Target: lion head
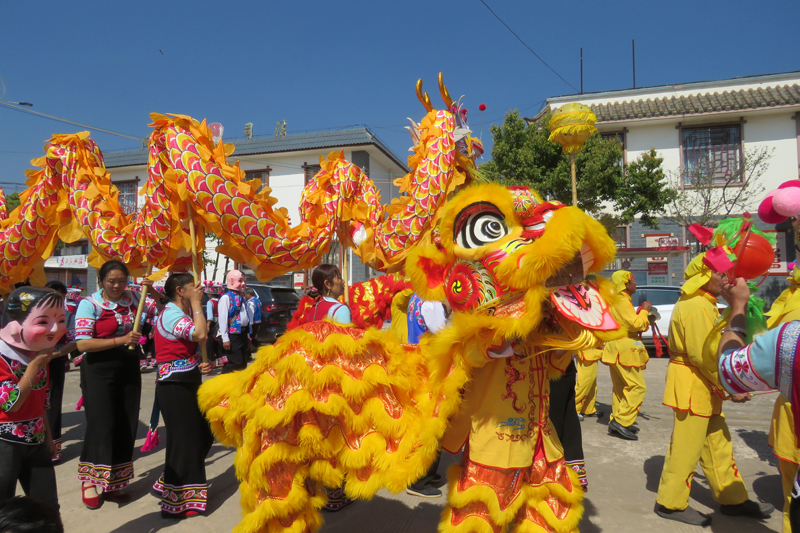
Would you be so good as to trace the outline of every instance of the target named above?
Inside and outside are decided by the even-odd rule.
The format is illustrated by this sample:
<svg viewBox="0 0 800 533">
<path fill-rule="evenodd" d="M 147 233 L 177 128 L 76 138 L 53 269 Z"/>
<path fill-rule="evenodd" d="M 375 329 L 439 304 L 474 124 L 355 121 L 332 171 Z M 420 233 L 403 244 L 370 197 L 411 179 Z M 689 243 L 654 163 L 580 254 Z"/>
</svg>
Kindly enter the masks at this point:
<svg viewBox="0 0 800 533">
<path fill-rule="evenodd" d="M 608 311 L 608 299 L 613 297 L 608 283 L 597 279 L 588 281 L 615 257 L 615 244 L 602 225 L 578 208 L 544 200 L 534 191 L 526 187 L 504 187 L 497 184 L 476 184 L 462 190 L 448 202 L 434 238 L 434 245 L 416 248 L 409 257 L 405 265 L 415 291 L 424 299 L 448 302 L 454 311 L 453 324 L 467 332 L 491 337 L 488 342 L 500 342 L 505 339 L 527 339 L 543 347 L 583 349 L 611 337 L 618 326 Z"/>
</svg>

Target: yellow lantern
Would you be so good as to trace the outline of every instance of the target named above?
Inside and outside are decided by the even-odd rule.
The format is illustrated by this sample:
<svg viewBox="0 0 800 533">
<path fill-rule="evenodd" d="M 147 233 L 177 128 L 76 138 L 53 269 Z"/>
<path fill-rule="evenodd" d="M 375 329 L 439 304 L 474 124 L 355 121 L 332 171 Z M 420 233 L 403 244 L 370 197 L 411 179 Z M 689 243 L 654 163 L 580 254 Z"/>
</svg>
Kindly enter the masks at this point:
<svg viewBox="0 0 800 533">
<path fill-rule="evenodd" d="M 577 206 L 577 193 L 575 159 L 575 153 L 582 149 L 584 143 L 596 130 L 594 124 L 597 118 L 588 107 L 579 103 L 570 103 L 562 106 L 554 113 L 549 123 L 550 131 L 549 141 L 562 145 L 563 151 L 570 154 L 572 183 L 572 204 Z"/>
</svg>

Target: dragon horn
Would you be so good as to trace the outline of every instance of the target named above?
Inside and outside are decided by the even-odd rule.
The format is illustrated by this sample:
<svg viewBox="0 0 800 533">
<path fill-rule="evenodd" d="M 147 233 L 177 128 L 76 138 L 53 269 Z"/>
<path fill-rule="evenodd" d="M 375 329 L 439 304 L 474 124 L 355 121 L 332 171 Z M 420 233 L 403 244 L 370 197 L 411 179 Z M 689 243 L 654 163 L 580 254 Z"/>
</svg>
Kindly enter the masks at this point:
<svg viewBox="0 0 800 533">
<path fill-rule="evenodd" d="M 431 103 L 429 95 L 426 93 L 423 94 L 422 89 L 423 84 L 422 79 L 419 79 L 416 85 L 416 92 L 417 96 L 420 101 L 425 107 L 428 112 L 433 111 L 433 107 Z"/>
<path fill-rule="evenodd" d="M 449 94 L 449 93 L 443 81 L 443 76 L 440 71 L 438 78 L 439 87 L 442 98 L 448 109 L 453 106 L 453 101 Z"/>
</svg>

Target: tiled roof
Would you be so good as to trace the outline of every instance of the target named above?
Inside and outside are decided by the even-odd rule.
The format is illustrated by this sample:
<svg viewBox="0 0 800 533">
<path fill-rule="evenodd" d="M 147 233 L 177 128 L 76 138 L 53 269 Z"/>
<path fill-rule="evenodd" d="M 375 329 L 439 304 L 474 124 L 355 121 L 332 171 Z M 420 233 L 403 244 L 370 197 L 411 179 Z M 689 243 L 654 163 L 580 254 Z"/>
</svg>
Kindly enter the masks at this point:
<svg viewBox="0 0 800 533">
<path fill-rule="evenodd" d="M 608 122 L 676 116 L 685 116 L 719 112 L 761 109 L 783 106 L 800 105 L 800 84 L 787 85 L 709 93 L 675 97 L 665 97 L 642 100 L 633 100 L 604 104 L 593 104 L 589 106 L 597 117 L 598 122 Z"/>
<path fill-rule="evenodd" d="M 374 133 L 365 127 L 358 127 L 349 129 L 297 134 L 292 134 L 276 137 L 263 137 L 231 141 L 235 146 L 235 151 L 231 157 L 235 159 L 237 155 L 252 155 L 351 146 L 356 146 L 372 144 L 383 152 L 400 167 L 406 169 L 406 164 L 377 138 Z M 147 149 L 129 151 L 104 153 L 105 166 L 109 168 L 147 164 Z"/>
</svg>

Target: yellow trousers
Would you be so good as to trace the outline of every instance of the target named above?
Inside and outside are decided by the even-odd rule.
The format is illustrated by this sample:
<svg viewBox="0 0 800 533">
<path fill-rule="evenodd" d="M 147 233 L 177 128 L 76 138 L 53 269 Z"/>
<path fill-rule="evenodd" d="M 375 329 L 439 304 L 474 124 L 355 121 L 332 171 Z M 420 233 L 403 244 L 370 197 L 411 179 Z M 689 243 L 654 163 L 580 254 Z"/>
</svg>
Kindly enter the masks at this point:
<svg viewBox="0 0 800 533">
<path fill-rule="evenodd" d="M 789 517 L 789 513 L 791 502 L 791 494 L 793 490 L 793 485 L 796 474 L 797 474 L 798 466 L 791 462 L 779 459 L 779 466 L 781 474 L 783 494 L 784 498 L 783 515 L 783 533 L 790 533 L 792 531 Z"/>
<path fill-rule="evenodd" d="M 707 418 L 694 415 L 688 411 L 674 410 L 674 426 L 658 489 L 657 502 L 670 509 L 683 510 L 688 506 L 692 479 L 699 461 L 715 500 L 721 504 L 734 505 L 742 503 L 748 499 L 748 492 L 735 464 L 730 434 L 723 414 L 713 415 Z"/>
<path fill-rule="evenodd" d="M 576 389 L 575 396 L 577 413 L 587 415 L 593 415 L 596 411 L 595 405 L 597 394 L 597 375 L 598 361 L 584 361 L 576 358 L 577 374 Z"/>
<path fill-rule="evenodd" d="M 623 426 L 628 427 L 636 421 L 639 409 L 645 397 L 647 388 L 641 368 L 623 366 L 617 364 L 609 366 L 613 388 L 611 421 L 615 420 Z"/>
</svg>

